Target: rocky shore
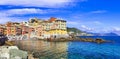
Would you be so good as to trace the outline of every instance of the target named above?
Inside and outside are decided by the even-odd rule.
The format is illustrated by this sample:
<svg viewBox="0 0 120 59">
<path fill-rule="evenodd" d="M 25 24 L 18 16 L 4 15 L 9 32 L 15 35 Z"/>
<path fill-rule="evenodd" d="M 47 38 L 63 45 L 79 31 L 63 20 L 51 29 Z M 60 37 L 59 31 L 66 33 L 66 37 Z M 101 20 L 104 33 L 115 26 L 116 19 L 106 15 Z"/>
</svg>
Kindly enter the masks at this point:
<svg viewBox="0 0 120 59">
<path fill-rule="evenodd" d="M 34 43 L 32 42 L 37 42 L 42 43 L 40 42 L 39 41 L 39 40 L 51 42 L 67 42 L 74 41 L 87 42 L 98 43 L 98 44 L 110 42 L 111 43 L 113 43 L 113 41 L 111 41 L 99 38 L 94 38 L 96 39 L 92 38 L 83 38 L 74 36 L 72 37 L 67 37 L 53 38 L 41 39 L 34 37 L 36 38 L 32 38 L 28 40 L 23 40 L 17 41 L 19 40 L 15 41 L 6 41 L 5 44 L 6 42 L 5 46 L 13 46 L 17 44 L 15 43 L 20 44 L 17 46 L 21 45 L 19 46 L 23 45 L 23 43 L 19 43 L 23 41 L 23 42 Z M 28 59 L 39 59 L 37 58 L 33 58 L 37 56 L 34 56 L 38 53 L 28 53 L 27 57 L 28 55 Z M 23 51 L 27 51 L 27 52 L 29 51 L 25 50 Z M 30 46 L 32 46 L 31 44 Z M 30 41 L 29 42 L 29 40 L 30 40 Z M 24 48 L 24 47 L 23 46 L 23 48 Z M 30 49 L 31 49 L 31 48 L 30 47 Z M 22 50 L 22 49 L 21 48 L 21 50 Z"/>
<path fill-rule="evenodd" d="M 94 38 L 96 39 L 92 38 L 86 38 L 74 37 L 70 37 L 66 38 L 63 37 L 59 38 L 52 38 L 46 39 L 47 41 L 54 42 L 61 42 L 74 41 L 87 42 L 92 42 L 100 44 L 101 43 L 109 43 L 107 42 L 111 43 L 109 42 L 113 43 L 113 41 L 103 39 L 99 38 Z"/>
<path fill-rule="evenodd" d="M 28 59 L 28 53 L 26 51 L 20 50 L 19 49 L 17 46 L 0 46 L 0 59 Z"/>
</svg>

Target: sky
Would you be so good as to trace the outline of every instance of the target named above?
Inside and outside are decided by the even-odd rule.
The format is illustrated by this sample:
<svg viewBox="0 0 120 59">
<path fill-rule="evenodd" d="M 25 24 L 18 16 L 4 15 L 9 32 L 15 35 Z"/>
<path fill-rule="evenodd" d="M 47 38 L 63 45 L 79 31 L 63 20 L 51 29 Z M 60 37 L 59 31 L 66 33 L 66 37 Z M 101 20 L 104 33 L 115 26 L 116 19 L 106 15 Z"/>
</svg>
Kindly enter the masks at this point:
<svg viewBox="0 0 120 59">
<path fill-rule="evenodd" d="M 0 0 L 0 23 L 3 24 L 9 21 L 18 22 L 24 21 L 28 21 L 30 18 L 34 18 L 34 17 L 42 19 L 49 19 L 51 17 L 55 17 L 61 19 L 63 19 L 67 21 L 67 26 L 70 27 L 75 27 L 81 30 L 89 32 L 101 33 L 103 32 L 105 33 L 112 32 L 116 33 L 120 35 L 120 15 L 120 5 L 119 0 Z"/>
</svg>

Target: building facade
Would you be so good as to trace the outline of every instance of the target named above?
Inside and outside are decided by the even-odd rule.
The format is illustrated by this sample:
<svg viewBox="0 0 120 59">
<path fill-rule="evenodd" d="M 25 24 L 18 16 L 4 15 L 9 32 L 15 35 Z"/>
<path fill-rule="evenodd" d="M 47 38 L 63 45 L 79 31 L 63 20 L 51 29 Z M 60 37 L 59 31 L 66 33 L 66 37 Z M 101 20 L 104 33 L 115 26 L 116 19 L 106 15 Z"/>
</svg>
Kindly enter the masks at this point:
<svg viewBox="0 0 120 59">
<path fill-rule="evenodd" d="M 28 35 L 30 38 L 30 36 L 34 36 L 42 38 L 50 38 L 52 36 L 67 35 L 67 31 L 66 22 L 67 21 L 59 19 L 52 17 L 50 19 L 46 20 L 39 19 L 35 18 L 31 18 L 28 22 L 20 22 L 22 23 L 14 22 L 8 22 L 3 26 L 4 25 L 0 25 L 0 33 L 6 34 L 7 36 L 12 35 Z"/>
<path fill-rule="evenodd" d="M 10 35 L 21 35 L 22 34 L 22 30 L 20 24 L 21 23 L 13 22 L 7 22 L 6 25 L 6 32 L 7 36 Z"/>
</svg>

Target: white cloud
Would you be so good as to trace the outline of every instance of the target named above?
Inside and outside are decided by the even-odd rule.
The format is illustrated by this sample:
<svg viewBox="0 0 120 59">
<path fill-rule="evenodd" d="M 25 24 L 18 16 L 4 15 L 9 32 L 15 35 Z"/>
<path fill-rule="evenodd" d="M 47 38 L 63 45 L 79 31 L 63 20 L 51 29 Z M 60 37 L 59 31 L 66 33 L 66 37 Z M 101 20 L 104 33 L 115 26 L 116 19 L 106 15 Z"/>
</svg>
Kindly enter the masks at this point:
<svg viewBox="0 0 120 59">
<path fill-rule="evenodd" d="M 29 8 L 31 9 L 26 8 L 24 9 L 16 9 L 4 10 L 0 10 L 0 23 L 4 23 L 10 21 L 21 21 L 26 20 L 24 18 L 26 17 L 11 17 L 9 16 L 19 15 L 30 14 L 34 13 L 38 14 L 36 13 L 41 14 L 46 13 L 48 12 L 40 9 Z"/>
<path fill-rule="evenodd" d="M 24 18 L 20 18 L 12 17 L 0 17 L 0 24 L 4 24 L 9 21 L 16 22 L 21 22 L 25 20 Z"/>
<path fill-rule="evenodd" d="M 72 25 L 78 25 L 80 23 L 73 21 L 67 21 L 67 24 Z"/>
<path fill-rule="evenodd" d="M 42 13 L 46 13 L 48 12 L 40 9 L 30 8 L 25 8 L 23 9 L 12 9 L 7 11 L 6 13 L 19 14 L 26 14 L 37 13 L 44 14 Z"/>
<path fill-rule="evenodd" d="M 94 24 L 99 24 L 97 25 L 103 24 L 99 21 L 93 21 Z"/>
<path fill-rule="evenodd" d="M 95 10 L 97 11 L 93 11 L 89 12 L 92 14 L 97 14 L 106 13 L 108 11 L 104 10 Z"/>
<path fill-rule="evenodd" d="M 3 24 L 9 21 L 11 21 L 11 19 L 2 17 L 1 19 L 0 17 L 0 24 Z"/>
<path fill-rule="evenodd" d="M 113 30 L 116 31 L 120 31 L 120 27 L 113 27 Z"/>
<path fill-rule="evenodd" d="M 115 33 L 119 35 L 120 35 L 120 27 L 112 27 L 110 31 L 110 32 Z"/>
<path fill-rule="evenodd" d="M 33 8 L 24 8 L 22 9 L 15 9 L 3 10 L 0 11 L 0 15 L 9 16 L 13 15 L 17 15 L 30 14 L 45 14 L 51 11 L 49 10 L 44 10 Z"/>
<path fill-rule="evenodd" d="M 87 32 L 92 31 L 95 29 L 85 26 L 86 25 L 82 25 L 81 24 L 80 29 L 84 31 L 89 31 Z"/>
<path fill-rule="evenodd" d="M 31 14 L 37 15 L 36 14 L 44 15 L 43 14 L 51 14 L 52 13 L 52 14 L 57 12 L 61 12 L 62 13 L 62 12 L 66 12 L 66 11 L 55 10 L 53 11 L 53 9 L 46 9 L 46 10 L 43 10 L 43 9 L 38 9 L 38 8 L 22 8 L 22 9 L 8 9 L 8 10 L 0 10 L 0 23 L 2 23 L 2 22 L 6 22 L 6 21 L 13 21 L 13 19 L 17 21 L 17 20 L 20 20 L 20 19 L 23 20 L 24 18 L 26 18 L 24 15 L 31 15 L 32 16 Z M 16 17 L 17 14 L 17 17 Z M 18 18 L 18 17 L 20 17 Z M 21 18 L 19 19 L 19 18 Z M 18 18 L 18 19 L 17 18 Z M 28 19 L 29 19 L 29 18 Z M 3 20 L 4 19 L 4 20 Z"/>
<path fill-rule="evenodd" d="M 27 7 L 25 6 L 29 7 L 33 7 L 31 6 L 36 7 L 43 7 L 54 8 L 52 9 L 56 8 L 67 7 L 73 5 L 74 3 L 80 1 L 78 2 L 83 2 L 87 0 L 0 0 L 0 5 L 10 5 L 7 7 L 16 6 L 20 6 L 25 7 L 23 6 Z M 45 10 L 34 8 L 24 8 L 20 9 L 14 9 L 4 10 L 0 10 L 0 23 L 3 23 L 9 21 L 14 21 L 12 20 L 16 21 L 20 21 L 24 19 L 25 18 L 27 18 L 23 16 L 24 17 L 21 17 L 17 18 L 19 17 L 15 17 L 15 15 L 20 16 L 18 15 L 22 16 L 21 15 L 30 14 L 28 15 L 33 14 L 43 14 L 50 13 L 48 14 L 58 12 L 64 12 L 59 10 L 54 9 L 56 10 L 49 9 Z M 72 22 L 73 24 L 77 24 L 78 23 Z"/>
<path fill-rule="evenodd" d="M 0 5 L 5 5 L 18 6 L 28 6 L 41 7 L 45 7 L 54 8 L 65 7 L 71 5 L 72 6 L 73 5 L 74 7 L 76 1 L 77 2 L 84 2 L 88 0 L 0 0 Z"/>
<path fill-rule="evenodd" d="M 113 30 L 115 32 L 119 32 L 120 35 L 120 27 L 113 27 L 112 31 Z"/>
<path fill-rule="evenodd" d="M 55 7 L 53 8 L 63 7 L 70 4 L 71 3 L 72 3 L 76 0 L 1 0 L 0 3 L 0 5 L 8 5 L 21 6 L 30 6 L 43 7 Z M 84 0 L 80 0 L 82 1 Z"/>
</svg>

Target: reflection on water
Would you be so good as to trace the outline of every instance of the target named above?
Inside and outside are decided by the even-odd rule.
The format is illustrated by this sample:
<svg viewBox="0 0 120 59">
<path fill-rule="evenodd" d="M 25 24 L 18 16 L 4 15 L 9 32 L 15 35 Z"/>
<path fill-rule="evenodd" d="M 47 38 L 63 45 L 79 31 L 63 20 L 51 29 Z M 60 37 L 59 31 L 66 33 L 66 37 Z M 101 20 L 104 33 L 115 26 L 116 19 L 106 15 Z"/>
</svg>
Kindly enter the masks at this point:
<svg viewBox="0 0 120 59">
<path fill-rule="evenodd" d="M 65 42 L 53 42 L 39 41 L 35 40 L 37 41 L 28 40 L 26 41 L 21 41 L 17 42 L 18 47 L 23 50 L 25 50 L 31 52 L 34 56 L 35 57 L 39 58 L 40 59 L 67 59 L 67 51 L 66 53 L 67 49 L 67 43 Z"/>
<path fill-rule="evenodd" d="M 53 42 L 39 41 L 41 40 L 37 41 L 28 40 L 26 41 L 18 41 L 17 44 L 20 49 L 25 50 L 31 52 L 34 56 L 35 57 L 39 58 L 40 59 L 120 59 L 120 45 L 105 43 L 107 44 L 98 44 L 87 42 Z"/>
</svg>

